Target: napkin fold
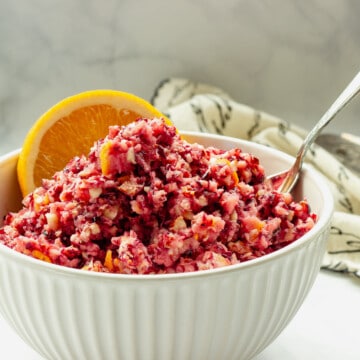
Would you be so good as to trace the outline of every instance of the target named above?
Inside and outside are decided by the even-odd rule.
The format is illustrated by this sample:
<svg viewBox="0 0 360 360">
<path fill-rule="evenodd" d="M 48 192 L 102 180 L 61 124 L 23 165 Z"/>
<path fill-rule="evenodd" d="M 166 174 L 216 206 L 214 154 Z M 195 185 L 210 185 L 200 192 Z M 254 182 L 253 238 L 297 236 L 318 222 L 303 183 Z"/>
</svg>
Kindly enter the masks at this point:
<svg viewBox="0 0 360 360">
<path fill-rule="evenodd" d="M 276 148 L 295 157 L 307 133 L 304 129 L 277 117 L 240 103 L 218 87 L 181 78 L 170 78 L 164 80 L 157 86 L 152 97 L 151 102 L 169 118 L 179 130 L 197 131 L 215 133 L 249 140 Z M 360 179 L 333 156 L 323 148 L 314 144 L 308 152 L 304 161 L 324 175 L 327 180 L 334 197 L 335 209 L 327 249 L 322 262 L 322 268 L 360 277 Z"/>
</svg>

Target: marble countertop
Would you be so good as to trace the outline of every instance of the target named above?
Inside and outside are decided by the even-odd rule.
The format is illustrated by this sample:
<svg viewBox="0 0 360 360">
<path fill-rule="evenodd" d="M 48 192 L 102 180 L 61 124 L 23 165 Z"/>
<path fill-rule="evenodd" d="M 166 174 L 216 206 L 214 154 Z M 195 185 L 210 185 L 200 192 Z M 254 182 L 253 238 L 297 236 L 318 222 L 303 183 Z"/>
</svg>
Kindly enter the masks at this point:
<svg viewBox="0 0 360 360">
<path fill-rule="evenodd" d="M 1 0 L 0 8 L 0 154 L 21 146 L 24 136 L 35 120 L 48 108 L 66 96 L 82 91 L 97 88 L 112 88 L 132 92 L 149 99 L 155 86 L 164 78 L 178 76 L 212 84 L 223 88 L 236 100 L 308 128 L 317 121 L 325 110 L 359 69 L 360 49 L 360 23 L 358 19 L 360 3 L 350 0 L 309 0 L 303 3 L 296 0 L 274 2 L 270 0 L 225 0 L 221 2 L 198 0 L 159 0 L 134 2 L 129 0 L 85 1 Z M 360 134 L 360 100 L 349 105 L 327 129 L 333 132 L 345 131 Z"/>
</svg>

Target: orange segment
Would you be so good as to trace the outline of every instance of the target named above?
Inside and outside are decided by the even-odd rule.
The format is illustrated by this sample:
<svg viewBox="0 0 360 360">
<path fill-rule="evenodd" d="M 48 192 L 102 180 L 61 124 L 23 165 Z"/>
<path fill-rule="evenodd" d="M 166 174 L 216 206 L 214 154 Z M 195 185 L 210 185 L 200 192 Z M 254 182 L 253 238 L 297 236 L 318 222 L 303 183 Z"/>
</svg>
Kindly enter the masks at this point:
<svg viewBox="0 0 360 360">
<path fill-rule="evenodd" d="M 45 112 L 35 123 L 26 136 L 19 158 L 17 170 L 20 188 L 24 196 L 40 185 L 43 178 L 51 178 L 55 172 L 63 169 L 72 157 L 88 154 L 95 141 L 106 136 L 110 125 L 126 125 L 139 118 L 164 118 L 167 123 L 172 124 L 164 115 L 145 100 L 129 93 L 112 90 L 91 90 L 64 99 Z"/>
</svg>

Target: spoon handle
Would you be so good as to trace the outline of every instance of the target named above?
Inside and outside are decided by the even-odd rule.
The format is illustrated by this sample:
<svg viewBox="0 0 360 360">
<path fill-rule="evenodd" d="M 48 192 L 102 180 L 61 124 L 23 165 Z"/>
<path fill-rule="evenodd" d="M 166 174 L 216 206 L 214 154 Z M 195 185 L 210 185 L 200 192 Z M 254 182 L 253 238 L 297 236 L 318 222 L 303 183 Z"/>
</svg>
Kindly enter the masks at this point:
<svg viewBox="0 0 360 360">
<path fill-rule="evenodd" d="M 295 162 L 289 171 L 286 177 L 279 190 L 282 192 L 286 192 L 291 190 L 292 186 L 296 180 L 303 164 L 303 160 L 308 150 L 322 130 L 360 91 L 360 73 L 359 71 L 353 79 L 324 114 L 320 120 L 308 134 L 305 139 L 297 154 Z"/>
<path fill-rule="evenodd" d="M 319 121 L 314 127 L 308 134 L 304 141 L 305 146 L 306 150 L 311 146 L 322 129 L 347 105 L 360 91 L 360 71 L 348 85 L 325 113 Z"/>
</svg>

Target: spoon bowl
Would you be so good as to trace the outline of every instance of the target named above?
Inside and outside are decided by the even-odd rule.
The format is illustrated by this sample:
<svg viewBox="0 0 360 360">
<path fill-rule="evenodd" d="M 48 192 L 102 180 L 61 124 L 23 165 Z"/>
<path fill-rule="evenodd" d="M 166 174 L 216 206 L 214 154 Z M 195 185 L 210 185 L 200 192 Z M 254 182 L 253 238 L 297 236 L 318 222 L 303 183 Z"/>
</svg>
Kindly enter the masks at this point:
<svg viewBox="0 0 360 360">
<path fill-rule="evenodd" d="M 268 176 L 267 181 L 272 184 L 273 188 L 274 188 L 281 192 L 290 192 L 293 188 L 297 181 L 302 168 L 305 155 L 324 127 L 329 124 L 340 111 L 360 92 L 360 71 L 348 85 L 333 103 L 310 132 L 308 133 L 298 152 L 294 162 L 290 169 Z"/>
</svg>

